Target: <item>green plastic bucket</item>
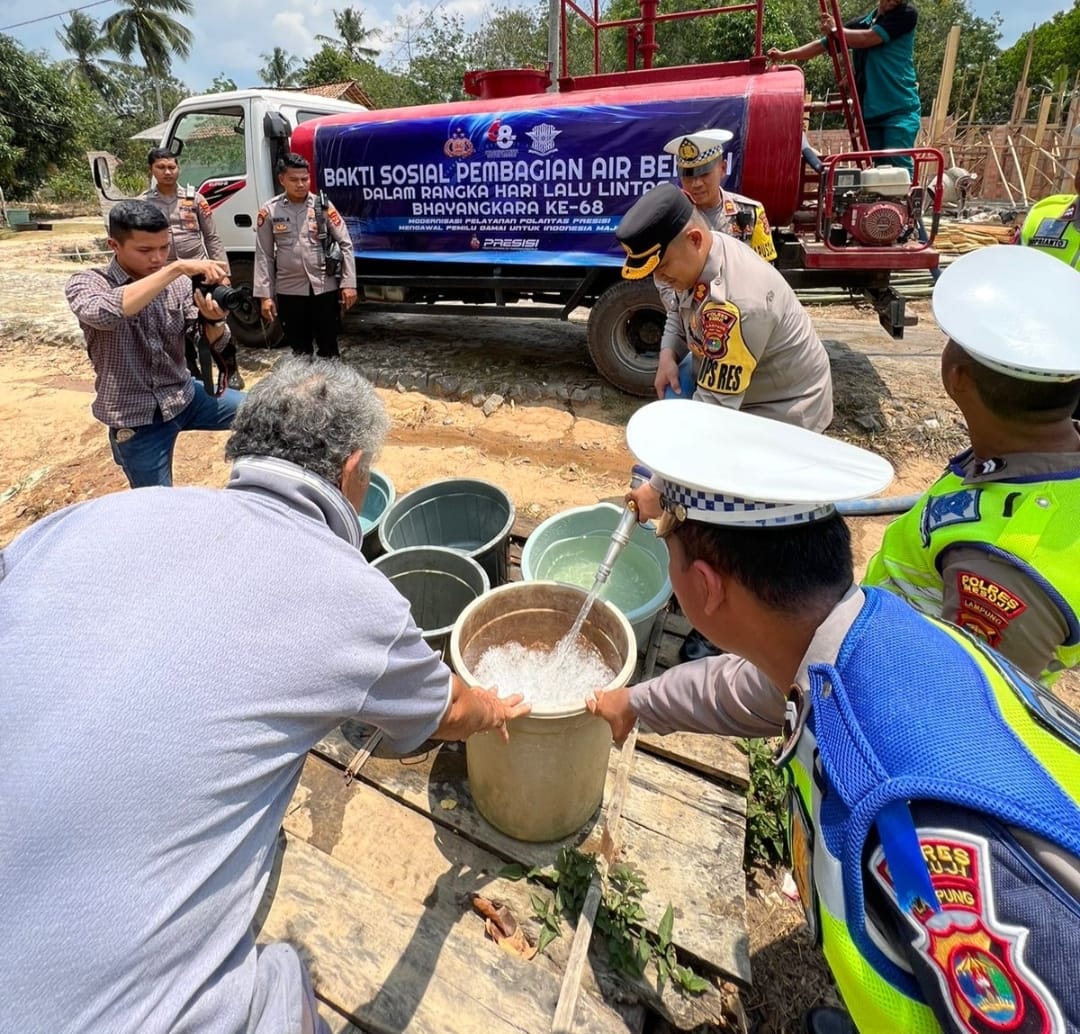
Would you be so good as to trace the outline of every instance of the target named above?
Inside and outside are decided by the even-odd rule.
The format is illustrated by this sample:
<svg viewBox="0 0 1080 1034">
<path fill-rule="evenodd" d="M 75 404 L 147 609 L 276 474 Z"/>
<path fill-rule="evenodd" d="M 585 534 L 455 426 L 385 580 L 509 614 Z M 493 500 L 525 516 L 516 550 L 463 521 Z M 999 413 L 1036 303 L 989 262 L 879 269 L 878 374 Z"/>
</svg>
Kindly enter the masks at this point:
<svg viewBox="0 0 1080 1034">
<path fill-rule="evenodd" d="M 493 587 L 505 583 L 508 575 L 510 531 L 515 519 L 514 505 L 507 494 L 495 484 L 476 479 L 448 479 L 423 486 L 408 493 L 395 501 L 384 516 L 378 532 L 383 549 L 390 552 L 413 546 L 434 546 L 456 550 L 476 560 L 486 572 Z"/>
<path fill-rule="evenodd" d="M 592 506 L 572 508 L 546 519 L 527 539 L 522 553 L 521 568 L 523 581 L 555 581 L 589 590 L 610 543 L 611 536 L 623 513 L 623 508 L 609 503 L 599 503 Z M 615 605 L 631 622 L 639 650 L 644 650 L 657 612 L 667 603 L 672 591 L 668 570 L 668 549 L 648 525 L 638 525 L 620 554 L 599 597 Z"/>
<path fill-rule="evenodd" d="M 446 659 L 449 640 L 454 625 L 467 606 L 486 593 L 490 587 L 486 572 L 473 560 L 453 550 L 436 547 L 411 547 L 384 554 L 373 561 L 372 565 L 388 577 L 396 589 L 409 603 L 413 618 L 428 645 Z"/>
<path fill-rule="evenodd" d="M 363 536 L 362 552 L 369 560 L 373 560 L 383 552 L 378 534 L 378 528 L 384 517 L 386 512 L 396 499 L 396 493 L 393 483 L 388 476 L 373 468 L 370 472 L 370 481 L 361 512 L 358 519 Z"/>
</svg>

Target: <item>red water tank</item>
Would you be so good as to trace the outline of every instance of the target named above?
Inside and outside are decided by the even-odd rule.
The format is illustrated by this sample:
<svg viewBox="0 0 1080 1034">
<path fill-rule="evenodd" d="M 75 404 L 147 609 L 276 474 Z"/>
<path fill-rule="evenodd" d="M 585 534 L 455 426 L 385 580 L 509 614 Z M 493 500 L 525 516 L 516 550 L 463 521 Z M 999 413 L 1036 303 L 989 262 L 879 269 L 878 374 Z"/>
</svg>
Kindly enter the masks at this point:
<svg viewBox="0 0 1080 1034">
<path fill-rule="evenodd" d="M 552 82 L 547 69 L 511 68 L 473 71 L 466 72 L 464 78 L 464 88 L 467 93 L 482 100 L 505 98 L 545 92 Z"/>
</svg>

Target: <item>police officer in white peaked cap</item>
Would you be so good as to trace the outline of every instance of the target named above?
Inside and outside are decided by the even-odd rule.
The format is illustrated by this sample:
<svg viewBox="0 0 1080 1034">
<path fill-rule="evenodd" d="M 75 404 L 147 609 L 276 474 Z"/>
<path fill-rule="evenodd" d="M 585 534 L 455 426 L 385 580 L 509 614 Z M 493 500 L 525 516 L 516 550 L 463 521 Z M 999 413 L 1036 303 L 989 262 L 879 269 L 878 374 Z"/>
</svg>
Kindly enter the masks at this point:
<svg viewBox="0 0 1080 1034">
<path fill-rule="evenodd" d="M 1068 266 L 1034 249 L 994 246 L 970 253 L 948 266 L 933 293 L 934 315 L 949 339 L 941 359 L 944 388 L 959 407 L 969 430 L 970 447 L 953 460 L 915 508 L 888 527 L 880 550 L 868 567 L 866 582 L 895 591 L 924 613 L 945 619 L 978 636 L 1034 678 L 1050 686 L 1062 670 L 1080 665 L 1080 567 L 1077 536 L 1080 529 L 1080 435 L 1073 416 L 1080 398 L 1080 279 Z"/>
<path fill-rule="evenodd" d="M 774 261 L 777 256 L 767 216 L 763 204 L 752 198 L 724 189 L 721 185 L 727 171 L 724 156 L 725 145 L 733 139 L 733 133 L 724 129 L 714 128 L 676 137 L 664 144 L 664 151 L 674 156 L 681 187 L 714 229 L 732 236 L 748 244 L 766 261 Z"/>
<path fill-rule="evenodd" d="M 649 404 L 632 416 L 626 432 L 630 450 L 660 478 L 664 514 L 656 529 L 669 543 L 671 584 L 690 622 L 730 653 L 678 666 L 634 687 L 596 693 L 589 709 L 607 720 L 620 743 L 638 720 L 655 732 L 692 731 L 754 737 L 784 735 L 777 763 L 789 769 L 789 833 L 793 872 L 813 938 L 822 944 L 847 1010 L 811 1009 L 804 1026 L 811 1034 L 900 1031 L 910 1034 L 983 1031 L 1022 1015 L 1045 1020 L 1034 1029 L 1067 1031 L 1080 1025 L 1080 998 L 1075 993 L 1075 959 L 1080 949 L 1080 736 L 1046 708 L 1028 680 L 978 640 L 920 613 L 887 590 L 855 586 L 849 532 L 833 504 L 875 493 L 887 486 L 893 471 L 884 459 L 843 442 L 734 410 L 693 401 L 666 400 Z"/>
</svg>

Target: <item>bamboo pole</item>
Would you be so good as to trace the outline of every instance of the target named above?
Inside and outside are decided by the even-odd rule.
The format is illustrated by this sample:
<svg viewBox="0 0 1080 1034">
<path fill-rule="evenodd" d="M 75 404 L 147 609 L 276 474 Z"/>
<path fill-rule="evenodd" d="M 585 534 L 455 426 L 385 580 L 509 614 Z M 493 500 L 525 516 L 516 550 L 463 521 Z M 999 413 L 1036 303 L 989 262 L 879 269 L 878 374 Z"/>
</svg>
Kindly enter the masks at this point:
<svg viewBox="0 0 1080 1034">
<path fill-rule="evenodd" d="M 1019 183 L 1024 205 L 1029 207 L 1030 201 L 1024 181 L 1022 169 L 1011 134 L 1006 134 L 1006 141 L 1019 177 Z"/>
<path fill-rule="evenodd" d="M 1053 99 L 1051 93 L 1045 93 L 1042 98 L 1039 109 L 1037 124 L 1028 163 L 1026 178 L 1026 188 L 1034 193 L 1034 174 L 1039 162 L 1039 152 L 1043 151 L 1042 144 L 1049 118 L 1050 110 Z"/>
<path fill-rule="evenodd" d="M 969 130 L 975 119 L 976 112 L 984 77 L 985 67 L 985 61 L 981 66 L 971 107 L 968 119 L 968 124 Z"/>
<path fill-rule="evenodd" d="M 1032 61 L 1036 26 L 1033 24 L 1029 37 L 1029 41 L 1022 72 L 1014 98 L 1014 105 L 1010 121 L 1015 123 L 1021 121 L 1026 113 L 1026 105 L 1021 104 L 1026 90 L 1030 66 Z"/>
<path fill-rule="evenodd" d="M 942 135 L 949 108 L 961 31 L 960 25 L 952 25 L 948 36 L 936 100 L 930 140 L 931 145 L 937 146 Z"/>
<path fill-rule="evenodd" d="M 1055 171 L 1061 170 L 1068 171 L 1066 166 L 1059 159 L 1055 154 L 1038 145 L 1031 139 L 1021 132 L 1016 135 L 1022 140 L 1032 146 L 1036 153 L 1040 153 L 1050 159 L 1054 166 Z"/>
<path fill-rule="evenodd" d="M 1001 180 L 1003 186 L 1009 199 L 1010 204 L 1015 205 L 1015 198 L 1008 183 L 1005 173 L 993 142 L 992 136 L 988 131 L 987 138 L 988 148 L 993 159 Z"/>
</svg>

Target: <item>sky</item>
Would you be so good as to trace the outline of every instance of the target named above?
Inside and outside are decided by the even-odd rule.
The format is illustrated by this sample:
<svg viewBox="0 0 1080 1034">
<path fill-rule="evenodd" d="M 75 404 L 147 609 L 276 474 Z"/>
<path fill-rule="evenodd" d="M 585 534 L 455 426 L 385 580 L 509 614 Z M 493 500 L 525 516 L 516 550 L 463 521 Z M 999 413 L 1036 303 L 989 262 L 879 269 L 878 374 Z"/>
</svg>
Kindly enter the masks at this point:
<svg viewBox="0 0 1080 1034">
<path fill-rule="evenodd" d="M 189 59 L 175 63 L 174 73 L 196 92 L 208 87 L 216 75 L 223 73 L 242 87 L 259 85 L 258 69 L 264 62 L 260 54 L 271 52 L 276 45 L 301 58 L 309 56 L 321 46 L 314 38 L 319 34 L 334 35 L 332 11 L 352 4 L 364 12 L 365 24 L 380 30 L 390 30 L 402 15 L 417 26 L 435 3 L 440 11 L 462 15 L 468 29 L 477 26 L 484 11 L 494 6 L 489 0 L 434 0 L 430 2 L 391 0 L 247 0 L 194 0 L 196 14 L 189 24 L 196 39 Z M 63 11 L 91 0 L 0 0 L 0 30 L 31 50 L 45 50 L 53 60 L 66 56 L 55 35 L 65 18 L 53 17 L 13 28 L 14 24 Z M 984 18 L 1002 12 L 1002 46 L 1008 46 L 1032 26 L 1071 6 L 1071 0 L 1026 0 L 1022 5 L 1014 0 L 970 0 L 973 11 Z M 115 0 L 104 0 L 87 8 L 86 13 L 100 20 L 118 8 Z M 383 43 L 383 59 L 402 56 L 396 45 Z M 503 0 L 509 7 L 516 0 Z"/>
</svg>

